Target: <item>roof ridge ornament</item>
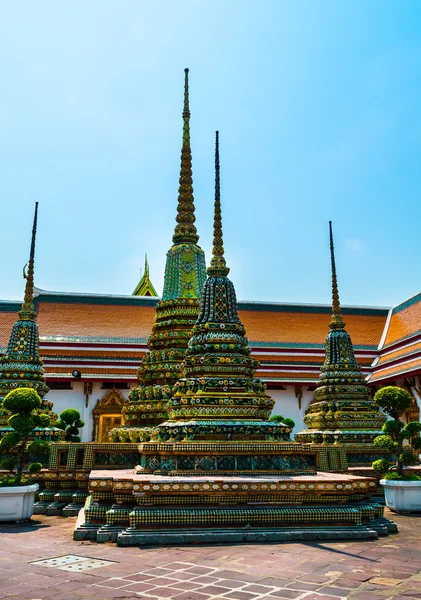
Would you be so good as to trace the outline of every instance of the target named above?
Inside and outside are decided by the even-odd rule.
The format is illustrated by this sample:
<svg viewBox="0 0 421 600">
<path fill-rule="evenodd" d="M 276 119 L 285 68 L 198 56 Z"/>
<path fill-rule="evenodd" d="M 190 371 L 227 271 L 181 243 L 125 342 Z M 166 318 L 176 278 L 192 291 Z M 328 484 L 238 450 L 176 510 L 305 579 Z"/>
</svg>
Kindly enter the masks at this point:
<svg viewBox="0 0 421 600">
<path fill-rule="evenodd" d="M 224 255 L 221 208 L 220 191 L 220 172 L 219 149 L 219 131 L 215 131 L 215 189 L 214 212 L 213 250 L 213 255 L 207 272 L 209 276 L 219 276 L 226 277 L 228 274 L 230 269 L 226 266 Z"/>
<path fill-rule="evenodd" d="M 143 274 L 140 280 L 132 294 L 134 296 L 145 296 L 158 297 L 157 292 L 152 283 L 150 279 L 150 274 L 149 265 L 147 257 L 147 253 L 145 253 L 145 265 Z"/>
</svg>

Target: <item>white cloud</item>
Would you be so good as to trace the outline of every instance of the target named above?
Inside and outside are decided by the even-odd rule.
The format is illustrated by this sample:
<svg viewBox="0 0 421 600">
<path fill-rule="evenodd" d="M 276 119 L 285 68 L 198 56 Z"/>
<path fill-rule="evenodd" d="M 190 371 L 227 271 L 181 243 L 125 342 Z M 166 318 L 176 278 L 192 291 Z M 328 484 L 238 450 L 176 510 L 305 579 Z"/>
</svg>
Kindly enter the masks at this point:
<svg viewBox="0 0 421 600">
<path fill-rule="evenodd" d="M 365 253 L 366 249 L 366 245 L 364 241 L 360 239 L 349 239 L 345 240 L 345 246 L 352 251 L 360 254 Z"/>
</svg>

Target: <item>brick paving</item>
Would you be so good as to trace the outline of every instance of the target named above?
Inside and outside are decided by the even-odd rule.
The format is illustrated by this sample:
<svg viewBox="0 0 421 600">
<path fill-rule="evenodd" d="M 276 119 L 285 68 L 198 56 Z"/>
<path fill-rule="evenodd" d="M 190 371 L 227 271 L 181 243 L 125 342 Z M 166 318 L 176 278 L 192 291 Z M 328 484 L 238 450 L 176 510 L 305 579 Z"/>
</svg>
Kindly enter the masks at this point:
<svg viewBox="0 0 421 600">
<path fill-rule="evenodd" d="M 37 516 L 28 524 L 19 526 L 10 524 L 0 526 L 0 598 L 12 598 L 26 600 L 106 600 L 110 599 L 145 600 L 341 600 L 421 600 L 421 515 L 392 515 L 400 529 L 400 534 L 392 535 L 374 542 L 308 543 L 226 546 L 222 545 L 160 548 L 119 548 L 114 545 L 71 541 L 75 519 Z M 78 572 L 36 565 L 28 563 L 71 554 L 88 558 L 112 561 L 105 566 Z"/>
</svg>

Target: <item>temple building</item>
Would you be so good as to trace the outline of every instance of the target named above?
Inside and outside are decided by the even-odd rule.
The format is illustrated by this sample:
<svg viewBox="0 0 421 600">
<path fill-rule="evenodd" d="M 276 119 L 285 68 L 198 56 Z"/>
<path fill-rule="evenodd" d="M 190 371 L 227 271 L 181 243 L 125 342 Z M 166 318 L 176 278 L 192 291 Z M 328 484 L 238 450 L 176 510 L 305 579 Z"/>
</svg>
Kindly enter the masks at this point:
<svg viewBox="0 0 421 600">
<path fill-rule="evenodd" d="M 195 225 L 190 142 L 190 121 L 188 75 L 186 69 L 185 78 L 180 182 L 173 244 L 167 254 L 163 291 L 160 298 L 151 282 L 147 258 L 143 275 L 131 295 L 135 282 L 127 283 L 127 296 L 49 291 L 35 287 L 30 262 L 24 305 L 17 301 L 0 300 L 0 350 L 2 370 L 0 396 L 8 391 L 3 375 L 10 367 L 11 347 L 19 323 L 28 331 L 39 330 L 39 356 L 34 357 L 43 395 L 49 387 L 48 398 L 57 414 L 69 407 L 76 408 L 85 422 L 81 435 L 83 441 L 109 441 L 108 431 L 130 421 L 135 426 L 157 425 L 168 417 L 158 406 L 161 400 L 169 399 L 178 378 L 191 330 L 199 314 L 199 300 L 206 277 L 206 266 Z M 304 419 L 319 382 L 320 373 L 325 360 L 325 345 L 332 314 L 331 305 L 312 304 L 310 296 L 302 303 L 237 301 L 238 317 L 246 329 L 252 357 L 260 361 L 255 377 L 266 384 L 268 393 L 274 401 L 272 412 L 295 420 L 294 433 L 306 429 Z M 353 357 L 361 369 L 360 374 L 368 397 L 381 386 L 392 384 L 403 386 L 413 395 L 413 405 L 407 413 L 407 420 L 418 419 L 421 405 L 421 292 L 394 307 L 341 306 L 340 314 L 352 343 Z"/>
</svg>

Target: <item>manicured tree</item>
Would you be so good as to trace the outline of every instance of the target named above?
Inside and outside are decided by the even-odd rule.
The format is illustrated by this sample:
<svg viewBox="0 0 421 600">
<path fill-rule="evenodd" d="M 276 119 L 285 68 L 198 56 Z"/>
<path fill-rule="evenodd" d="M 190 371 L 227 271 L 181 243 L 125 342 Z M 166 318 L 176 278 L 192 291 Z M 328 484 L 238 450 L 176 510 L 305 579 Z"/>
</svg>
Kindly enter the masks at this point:
<svg viewBox="0 0 421 600">
<path fill-rule="evenodd" d="M 292 430 L 295 426 L 295 422 L 291 419 L 289 418 L 285 418 L 280 415 L 272 415 L 269 420 L 275 422 L 279 422 L 283 423 Z"/>
<path fill-rule="evenodd" d="M 377 391 L 374 397 L 374 402 L 387 414 L 392 418 L 384 423 L 382 429 L 385 434 L 374 438 L 374 445 L 387 451 L 397 459 L 392 463 L 386 459 L 381 459 L 373 462 L 372 466 L 374 470 L 384 475 L 386 479 L 398 479 L 407 478 L 404 474 L 404 466 L 419 464 L 418 453 L 421 449 L 421 438 L 417 436 L 421 430 L 421 422 L 411 422 L 405 425 L 400 419 L 404 411 L 412 405 L 411 395 L 404 389 L 393 386 L 387 386 Z M 404 450 L 404 443 L 405 439 L 411 450 Z M 418 479 L 417 475 L 411 477 Z"/>
<path fill-rule="evenodd" d="M 80 418 L 80 414 L 78 410 L 71 408 L 64 410 L 60 415 L 60 419 L 54 423 L 54 426 L 65 431 L 65 441 L 72 442 L 80 442 L 81 438 L 79 436 L 79 428 L 83 427 L 85 423 Z"/>
<path fill-rule="evenodd" d="M 4 458 L 0 464 L 11 472 L 12 476 L 1 483 L 8 485 L 20 485 L 22 478 L 27 456 L 33 456 L 48 455 L 49 449 L 49 443 L 44 440 L 30 439 L 35 437 L 34 428 L 39 427 L 47 427 L 51 424 L 49 415 L 35 412 L 42 407 L 42 400 L 34 389 L 21 387 L 9 392 L 3 400 L 3 408 L 13 414 L 7 422 L 13 431 L 6 433 L 0 441 L 0 455 L 8 454 L 14 449 L 14 455 Z M 42 463 L 34 462 L 27 466 L 28 473 L 37 473 L 42 469 Z"/>
</svg>

